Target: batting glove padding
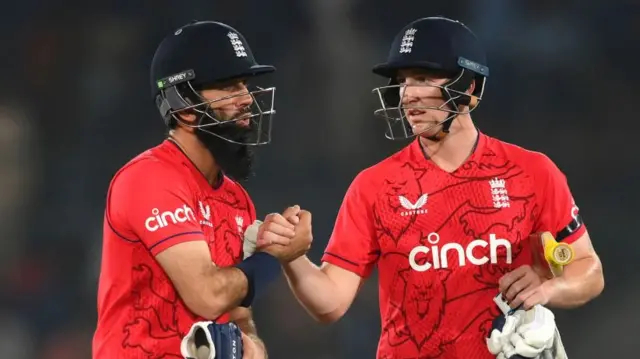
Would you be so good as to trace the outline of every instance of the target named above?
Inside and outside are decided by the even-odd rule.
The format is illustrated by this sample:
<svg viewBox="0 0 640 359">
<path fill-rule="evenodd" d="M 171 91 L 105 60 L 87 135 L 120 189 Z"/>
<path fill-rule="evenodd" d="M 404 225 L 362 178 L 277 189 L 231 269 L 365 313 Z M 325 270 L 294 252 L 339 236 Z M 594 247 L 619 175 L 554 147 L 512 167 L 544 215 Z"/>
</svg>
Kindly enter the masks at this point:
<svg viewBox="0 0 640 359">
<path fill-rule="evenodd" d="M 492 354 L 496 355 L 498 359 L 519 359 L 526 358 L 549 359 L 567 359 L 566 353 L 556 326 L 554 315 L 550 310 L 542 306 L 538 305 L 529 310 L 517 310 L 513 313 L 498 317 L 494 320 L 491 334 L 487 341 L 487 347 Z"/>
<path fill-rule="evenodd" d="M 243 355 L 242 338 L 242 334 L 240 330 L 234 323 L 218 324 L 214 322 L 196 322 L 192 326 L 189 332 L 183 339 L 181 343 L 181 354 L 186 359 L 241 359 Z"/>
</svg>

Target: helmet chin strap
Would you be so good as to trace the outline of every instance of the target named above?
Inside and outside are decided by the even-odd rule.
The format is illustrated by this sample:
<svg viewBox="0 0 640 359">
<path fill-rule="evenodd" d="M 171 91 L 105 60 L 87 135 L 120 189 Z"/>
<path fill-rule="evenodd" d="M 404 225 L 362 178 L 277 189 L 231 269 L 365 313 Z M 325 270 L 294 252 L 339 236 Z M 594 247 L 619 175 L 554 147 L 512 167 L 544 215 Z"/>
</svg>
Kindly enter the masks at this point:
<svg viewBox="0 0 640 359">
<path fill-rule="evenodd" d="M 426 137 L 427 139 L 432 141 L 435 142 L 439 142 L 445 138 L 448 133 L 448 130 L 446 133 L 444 130 L 440 130 L 436 135 Z"/>
<path fill-rule="evenodd" d="M 440 122 L 433 125 L 416 135 L 416 136 L 420 136 L 425 133 L 436 127 L 441 126 L 440 131 L 434 135 L 430 136 L 425 136 L 425 138 L 434 142 L 438 142 L 445 138 L 448 133 L 453 120 L 457 117 L 457 113 L 451 113 L 447 118 Z"/>
<path fill-rule="evenodd" d="M 423 133 L 437 126 L 442 126 L 440 131 L 434 135 L 426 138 L 432 141 L 438 142 L 445 138 L 450 131 L 450 127 L 453 121 L 460 112 L 459 107 L 461 105 L 475 106 L 475 97 L 471 94 L 467 96 L 457 96 L 455 99 L 449 91 L 450 88 L 459 92 L 464 92 L 469 88 L 475 76 L 470 71 L 466 71 L 463 69 L 457 76 L 446 84 L 441 88 L 442 98 L 446 101 L 446 105 L 451 109 L 450 115 L 446 119 L 424 131 Z"/>
</svg>

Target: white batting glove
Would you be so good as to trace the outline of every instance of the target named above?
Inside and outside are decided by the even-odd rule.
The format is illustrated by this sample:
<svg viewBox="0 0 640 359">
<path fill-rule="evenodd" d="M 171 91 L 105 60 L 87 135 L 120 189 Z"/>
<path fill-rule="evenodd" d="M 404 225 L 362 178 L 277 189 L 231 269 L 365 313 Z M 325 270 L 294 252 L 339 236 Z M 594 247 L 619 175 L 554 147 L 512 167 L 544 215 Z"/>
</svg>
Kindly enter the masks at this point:
<svg viewBox="0 0 640 359">
<path fill-rule="evenodd" d="M 514 334 L 522 319 L 522 315 L 515 315 L 501 294 L 498 294 L 494 299 L 494 301 L 503 314 L 502 316 L 496 318 L 493 322 L 490 337 L 486 339 L 488 350 L 493 354 L 497 356 L 497 359 L 507 359 L 515 354 L 515 349 L 511 343 L 510 340 L 511 335 Z"/>
<path fill-rule="evenodd" d="M 557 328 L 556 329 L 554 339 L 553 348 L 549 351 L 544 351 L 546 352 L 544 353 L 549 352 L 548 356 L 552 359 L 568 359 L 560 334 Z"/>
<path fill-rule="evenodd" d="M 243 250 L 244 255 L 243 259 L 245 259 L 252 255 L 255 252 L 257 244 L 257 238 L 258 230 L 260 226 L 263 222 L 259 220 L 255 220 L 250 226 L 248 226 L 244 233 Z"/>
<path fill-rule="evenodd" d="M 195 322 L 192 326 L 188 334 L 182 339 L 180 348 L 183 358 L 188 359 L 215 359 L 216 355 L 216 350 L 210 333 L 207 326 L 213 322 Z M 196 332 L 201 336 L 205 337 L 201 340 L 198 340 L 197 337 Z"/>
<path fill-rule="evenodd" d="M 513 314 L 521 317 L 515 332 L 511 334 L 509 339 L 511 344 L 514 348 L 516 354 L 529 358 L 534 358 L 541 354 L 545 350 L 553 348 L 555 338 L 557 330 L 556 328 L 555 317 L 550 310 L 540 305 L 537 305 L 527 311 L 519 310 Z"/>
<path fill-rule="evenodd" d="M 491 331 L 490 337 L 486 339 L 488 350 L 493 354 L 497 356 L 497 359 L 503 359 L 508 358 L 513 354 L 514 348 L 510 342 L 510 338 L 515 332 L 518 325 L 522 318 L 520 316 L 512 315 L 507 315 L 504 317 L 504 324 L 501 329 L 495 328 Z"/>
<path fill-rule="evenodd" d="M 504 315 L 494 320 L 491 335 L 486 340 L 489 351 L 500 359 L 518 358 L 553 359 L 568 359 L 558 330 L 555 321 L 555 317 L 550 310 L 540 305 L 536 306 L 528 311 L 520 310 L 513 311 L 499 293 L 493 300 Z M 504 323 L 499 322 L 502 318 Z"/>
</svg>

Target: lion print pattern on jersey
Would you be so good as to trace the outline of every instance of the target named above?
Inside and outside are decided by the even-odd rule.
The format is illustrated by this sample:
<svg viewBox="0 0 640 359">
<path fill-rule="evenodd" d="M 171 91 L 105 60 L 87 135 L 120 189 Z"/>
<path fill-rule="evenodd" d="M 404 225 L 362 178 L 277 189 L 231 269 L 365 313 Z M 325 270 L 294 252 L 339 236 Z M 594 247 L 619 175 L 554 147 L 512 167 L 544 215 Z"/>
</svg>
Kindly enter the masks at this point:
<svg viewBox="0 0 640 359">
<path fill-rule="evenodd" d="M 387 323 L 383 323 L 383 338 L 391 348 L 411 342 L 419 353 L 427 353 L 434 358 L 439 356 L 463 334 L 473 329 L 484 334 L 476 336 L 481 339 L 488 335 L 492 319 L 500 312 L 494 306 L 471 308 L 467 304 L 497 293 L 497 280 L 515 265 L 467 265 L 459 268 L 455 251 L 450 251 L 444 259 L 450 268 L 431 268 L 424 272 L 415 271 L 409 264 L 409 253 L 412 247 L 421 246 L 432 247 L 440 238 L 437 233 L 462 240 L 487 239 L 491 233 L 500 233 L 503 238 L 509 238 L 514 263 L 523 250 L 522 240 L 531 229 L 535 198 L 531 185 L 532 179 L 520 168 L 511 162 L 497 157 L 488 149 L 484 149 L 482 162 L 468 161 L 458 170 L 446 176 L 435 174 L 430 178 L 430 169 L 419 167 L 409 161 L 390 173 L 384 182 L 373 207 L 375 233 L 380 246 L 381 256 L 378 264 L 381 281 L 385 275 L 389 276 L 386 282 L 390 284 Z M 509 208 L 494 208 L 490 195 L 489 181 L 497 177 L 506 180 L 509 185 Z M 456 335 L 438 333 L 444 324 L 454 321 L 462 330 Z M 501 247 L 497 253 L 498 260 L 504 261 L 508 253 Z M 470 192 L 462 190 L 463 186 L 474 189 Z M 422 264 L 426 261 L 426 256 L 421 257 Z"/>
<path fill-rule="evenodd" d="M 146 263 L 137 265 L 132 269 L 134 286 L 131 293 L 135 299 L 133 307 L 135 313 L 134 318 L 122 328 L 124 333 L 123 347 L 145 354 L 145 358 L 154 359 L 182 358 L 179 351 L 179 344 L 194 322 L 200 319 L 189 311 L 176 293 L 170 280 L 158 265 Z M 242 247 L 244 232 L 252 217 L 247 195 L 223 187 L 211 195 L 198 195 L 199 200 L 194 211 L 210 248 L 212 260 L 219 266 L 231 266 L 243 259 Z M 171 352 L 158 353 L 156 348 L 174 348 Z M 149 256 L 148 261 L 154 261 Z"/>
</svg>

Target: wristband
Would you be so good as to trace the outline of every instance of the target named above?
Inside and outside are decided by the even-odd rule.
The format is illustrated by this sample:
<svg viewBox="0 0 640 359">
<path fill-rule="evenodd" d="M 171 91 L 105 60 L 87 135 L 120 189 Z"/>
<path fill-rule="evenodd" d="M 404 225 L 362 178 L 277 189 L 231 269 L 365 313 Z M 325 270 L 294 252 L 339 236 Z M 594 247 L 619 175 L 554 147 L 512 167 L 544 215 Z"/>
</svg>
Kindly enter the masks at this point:
<svg viewBox="0 0 640 359">
<path fill-rule="evenodd" d="M 240 304 L 243 307 L 250 307 L 254 299 L 258 297 L 264 292 L 268 285 L 270 283 L 277 279 L 281 272 L 280 263 L 274 256 L 264 252 L 257 252 L 243 261 L 237 264 L 236 267 L 242 271 L 247 278 L 248 282 L 247 294 Z"/>
</svg>

